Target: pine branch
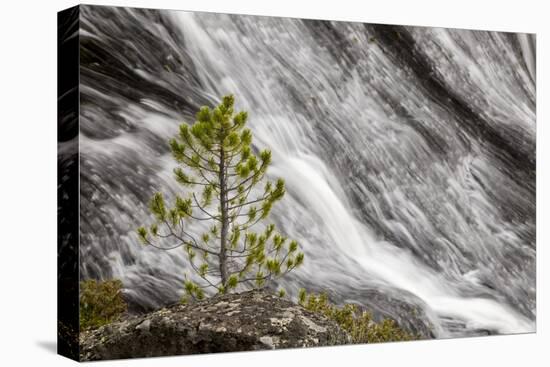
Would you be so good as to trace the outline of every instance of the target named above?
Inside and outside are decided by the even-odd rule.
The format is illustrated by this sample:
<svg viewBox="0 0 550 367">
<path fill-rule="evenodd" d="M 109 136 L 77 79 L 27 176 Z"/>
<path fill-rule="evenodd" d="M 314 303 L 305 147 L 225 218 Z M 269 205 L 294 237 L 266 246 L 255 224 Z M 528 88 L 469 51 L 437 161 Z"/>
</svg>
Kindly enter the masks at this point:
<svg viewBox="0 0 550 367">
<path fill-rule="evenodd" d="M 209 285 L 201 287 L 202 288 L 206 288 L 211 287 L 218 288 L 218 287 L 221 283 L 221 281 L 215 284 L 214 284 L 205 276 L 201 275 L 199 267 L 198 269 L 191 258 L 189 262 L 190 263 L 193 269 L 199 276 L 200 277 L 208 283 Z"/>
<path fill-rule="evenodd" d="M 208 163 L 210 160 L 203 157 L 198 151 L 195 147 L 193 143 L 188 140 L 187 136 L 184 135 L 183 137 L 185 141 L 188 145 L 199 158 Z M 210 153 L 214 155 L 218 158 L 220 157 L 215 155 L 217 154 L 214 154 L 214 150 L 209 150 L 209 154 Z M 217 171 L 202 167 L 206 170 L 209 171 L 216 173 L 216 172 Z"/>
<path fill-rule="evenodd" d="M 182 243 L 172 248 L 172 249 L 183 246 L 184 245 L 188 245 L 193 248 L 198 250 L 203 251 L 212 255 L 216 255 L 217 257 L 217 253 L 202 247 L 197 244 L 197 242 L 193 236 L 186 232 L 182 229 L 182 233 L 190 237 L 193 242 L 193 243 L 186 241 L 175 233 L 169 223 L 165 220 L 164 221 L 165 225 L 167 226 L 170 231 L 170 234 L 180 241 L 182 242 Z M 155 247 L 154 244 L 153 247 Z"/>
<path fill-rule="evenodd" d="M 198 170 L 202 169 L 203 170 L 214 173 L 217 173 L 217 171 L 207 167 L 205 167 L 197 163 L 193 162 L 192 158 L 188 156 L 184 153 L 183 152 L 179 152 L 187 161 L 188 162 L 184 162 L 187 166 L 193 169 Z M 196 153 L 199 158 L 200 159 L 201 159 L 208 164 L 209 160 L 206 159 L 197 153 Z M 191 148 L 196 152 L 193 148 L 192 146 Z M 197 167 L 194 166 L 197 165 Z"/>
<path fill-rule="evenodd" d="M 271 194 L 267 194 L 269 195 L 264 195 L 263 197 L 247 202 L 240 204 L 238 204 L 228 208 L 228 210 L 232 210 L 237 208 L 249 205 L 255 203 L 264 201 L 270 198 Z"/>
<path fill-rule="evenodd" d="M 269 270 L 269 273 L 262 277 L 258 278 L 258 277 L 239 279 L 239 283 L 243 283 L 249 281 L 255 281 L 259 280 L 264 281 L 270 278 L 274 273 L 276 277 L 281 277 L 287 274 L 298 266 L 294 264 L 290 267 L 289 267 L 284 271 L 279 274 L 278 275 Z M 283 264 L 286 260 L 288 256 L 291 253 L 287 253 L 284 258 L 279 261 L 278 260 L 279 264 Z M 239 271 L 237 271 L 230 274 L 231 276 L 234 275 L 238 274 L 246 269 L 246 265 Z"/>
<path fill-rule="evenodd" d="M 199 170 L 199 172 L 202 177 L 207 183 L 213 187 L 215 191 L 219 194 L 220 190 L 219 192 L 220 187 L 219 183 L 216 183 L 211 181 L 207 178 L 205 176 L 201 170 Z M 206 184 L 205 186 L 207 186 Z"/>
<path fill-rule="evenodd" d="M 248 200 L 248 198 L 251 192 L 253 185 L 250 185 L 248 188 L 246 193 L 244 197 L 244 201 Z M 243 207 L 239 207 L 241 208 L 238 208 L 237 216 L 238 216 L 242 215 L 240 214 L 242 210 Z M 237 198 L 239 196 L 235 196 L 233 200 Z M 230 202 L 231 202 L 231 200 L 227 201 Z M 234 220 L 233 218 L 232 223 Z M 230 217 L 232 217 L 231 215 Z M 229 212 L 229 209 L 228 210 Z"/>
<path fill-rule="evenodd" d="M 195 193 L 192 194 L 194 200 L 197 205 L 196 206 L 192 206 L 198 208 L 204 213 L 211 219 L 217 220 L 217 221 L 221 222 L 221 218 L 218 216 L 214 216 L 207 211 L 201 206 L 196 197 Z"/>
<path fill-rule="evenodd" d="M 265 176 L 264 165 L 262 165 L 258 170 L 254 172 L 254 174 L 250 176 L 234 186 L 228 189 L 228 192 L 236 190 L 241 186 L 245 184 L 249 181 L 255 179 L 253 178 L 258 178 L 258 180 L 260 180 Z M 250 186 L 254 186 L 255 182 L 253 180 Z"/>
</svg>

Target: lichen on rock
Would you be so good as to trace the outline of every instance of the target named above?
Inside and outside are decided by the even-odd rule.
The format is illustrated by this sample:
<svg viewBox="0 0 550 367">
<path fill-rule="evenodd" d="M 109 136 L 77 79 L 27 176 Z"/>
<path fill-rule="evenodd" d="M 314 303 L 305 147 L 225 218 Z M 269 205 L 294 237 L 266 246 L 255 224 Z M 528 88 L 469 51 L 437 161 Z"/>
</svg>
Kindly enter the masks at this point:
<svg viewBox="0 0 550 367">
<path fill-rule="evenodd" d="M 93 330 L 82 333 L 80 339 L 81 350 L 80 355 L 83 361 L 121 358 L 144 357 L 255 350 L 322 346 L 346 344 L 350 342 L 349 336 L 333 321 L 317 313 L 310 312 L 288 300 L 283 299 L 267 292 L 255 290 L 238 294 L 226 294 L 193 304 L 171 306 L 148 314 L 133 317 Z"/>
</svg>

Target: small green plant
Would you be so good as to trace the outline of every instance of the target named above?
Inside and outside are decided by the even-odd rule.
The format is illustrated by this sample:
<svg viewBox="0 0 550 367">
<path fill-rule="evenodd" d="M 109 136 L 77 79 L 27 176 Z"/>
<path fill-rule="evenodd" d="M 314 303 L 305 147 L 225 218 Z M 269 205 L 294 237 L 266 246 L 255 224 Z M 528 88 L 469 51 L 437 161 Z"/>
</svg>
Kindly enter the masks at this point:
<svg viewBox="0 0 550 367">
<path fill-rule="evenodd" d="M 223 97 L 221 103 L 212 109 L 204 105 L 197 113 L 195 123 L 191 125 L 181 124 L 179 134 L 169 141 L 169 146 L 177 165 L 173 171 L 175 180 L 182 186 L 181 195 L 176 195 L 170 204 L 161 193 L 157 192 L 150 201 L 150 209 L 156 220 L 147 227 L 139 227 L 137 231 L 143 244 L 162 250 L 184 249 L 197 280 L 186 277 L 184 283 L 184 303 L 190 299 L 204 299 L 207 289 L 219 293 L 227 293 L 235 290 L 238 284 L 246 283 L 260 289 L 269 281 L 283 276 L 301 265 L 305 259 L 297 241 L 289 239 L 277 231 L 273 223 L 262 226 L 260 222 L 267 222 L 273 205 L 285 196 L 285 184 L 282 177 L 271 183 L 265 176 L 271 161 L 271 150 L 256 151 L 252 145 L 252 131 L 246 127 L 248 116 L 246 111 L 235 112 L 234 107 L 234 96 L 228 95 Z M 203 222 L 209 228 L 200 235 L 193 234 L 189 229 L 192 222 Z"/>
<path fill-rule="evenodd" d="M 298 296 L 299 304 L 308 310 L 314 312 L 319 313 L 335 321 L 341 328 L 349 333 L 353 343 L 371 343 L 395 341 L 405 341 L 418 339 L 418 337 L 409 333 L 398 326 L 394 320 L 390 319 L 385 319 L 379 322 L 374 321 L 371 313 L 359 310 L 356 304 L 346 304 L 342 307 L 338 307 L 330 303 L 326 294 L 322 293 L 318 295 L 312 293 L 308 295 L 304 289 L 301 289 Z"/>
<path fill-rule="evenodd" d="M 122 296 L 121 291 L 123 285 L 120 280 L 115 280 L 97 281 L 92 279 L 80 282 L 80 330 L 96 328 L 115 321 L 127 310 L 127 305 Z"/>
</svg>

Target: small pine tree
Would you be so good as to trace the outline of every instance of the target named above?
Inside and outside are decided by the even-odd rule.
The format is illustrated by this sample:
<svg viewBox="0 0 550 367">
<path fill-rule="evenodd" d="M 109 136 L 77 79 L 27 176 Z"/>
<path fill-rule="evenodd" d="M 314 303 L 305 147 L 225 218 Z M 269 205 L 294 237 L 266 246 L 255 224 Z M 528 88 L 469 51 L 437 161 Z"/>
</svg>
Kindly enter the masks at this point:
<svg viewBox="0 0 550 367">
<path fill-rule="evenodd" d="M 186 124 L 180 125 L 179 135 L 169 142 L 172 155 L 179 164 L 174 170 L 175 180 L 183 186 L 190 189 L 185 196 L 176 196 L 170 207 L 161 193 L 155 193 L 149 207 L 157 220 L 148 227 L 138 227 L 139 237 L 144 244 L 163 250 L 183 247 L 187 254 L 191 267 L 201 280 L 198 284 L 187 277 L 184 284 L 186 298 L 203 299 L 204 289 L 213 288 L 221 293 L 229 292 L 242 283 L 252 283 L 261 288 L 271 279 L 285 275 L 302 264 L 305 255 L 298 251 L 298 243 L 285 237 L 276 231 L 274 224 L 269 224 L 260 232 L 255 232 L 251 229 L 258 223 L 267 219 L 274 203 L 282 199 L 285 193 L 284 181 L 280 178 L 274 183 L 264 178 L 271 159 L 271 152 L 267 150 L 260 151 L 256 156 L 252 149 L 252 132 L 245 127 L 248 115 L 245 111 L 234 113 L 234 96 L 224 96 L 222 103 L 213 109 L 203 106 L 196 115 L 196 122 L 190 127 Z M 187 224 L 192 221 L 207 222 L 210 229 L 197 238 L 189 233 Z M 166 247 L 157 243 L 159 239 L 164 241 L 171 240 L 172 244 Z M 253 189 L 261 184 L 263 188 L 258 195 Z M 200 193 L 191 190 L 199 186 Z"/>
</svg>

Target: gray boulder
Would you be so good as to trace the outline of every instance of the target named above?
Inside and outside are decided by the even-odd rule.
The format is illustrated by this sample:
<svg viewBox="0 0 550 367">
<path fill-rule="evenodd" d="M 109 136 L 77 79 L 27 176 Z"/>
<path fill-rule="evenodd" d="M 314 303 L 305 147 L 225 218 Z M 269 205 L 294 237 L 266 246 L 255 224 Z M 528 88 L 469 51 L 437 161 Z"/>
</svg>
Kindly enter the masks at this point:
<svg viewBox="0 0 550 367">
<path fill-rule="evenodd" d="M 82 361 L 128 358 L 255 350 L 323 346 L 345 344 L 350 342 L 348 334 L 332 321 L 318 314 L 312 313 L 289 301 L 263 291 L 250 291 L 245 293 L 224 295 L 193 304 L 172 306 L 148 314 L 132 317 L 94 330 L 81 333 L 80 340 L 80 356 Z"/>
</svg>

